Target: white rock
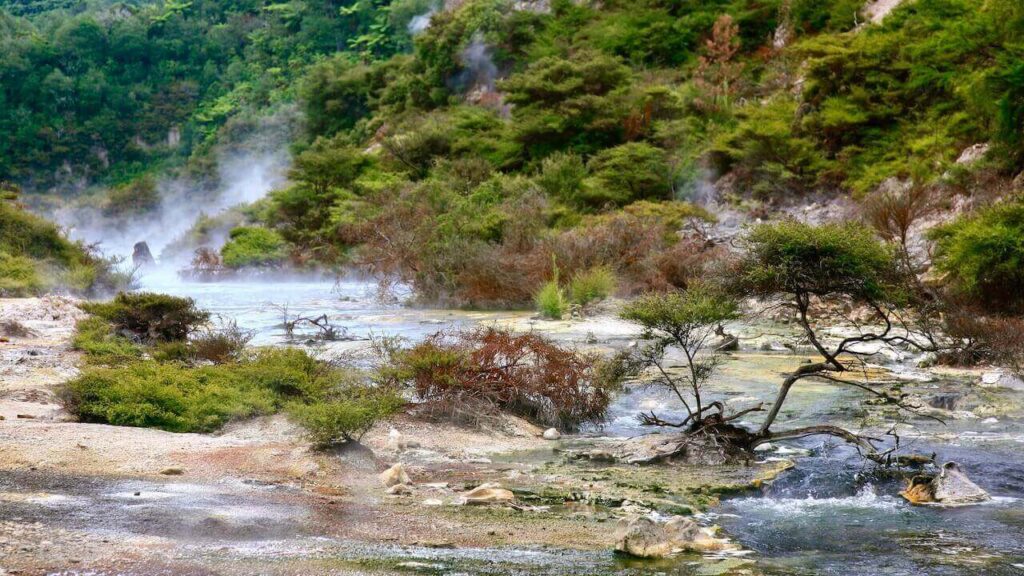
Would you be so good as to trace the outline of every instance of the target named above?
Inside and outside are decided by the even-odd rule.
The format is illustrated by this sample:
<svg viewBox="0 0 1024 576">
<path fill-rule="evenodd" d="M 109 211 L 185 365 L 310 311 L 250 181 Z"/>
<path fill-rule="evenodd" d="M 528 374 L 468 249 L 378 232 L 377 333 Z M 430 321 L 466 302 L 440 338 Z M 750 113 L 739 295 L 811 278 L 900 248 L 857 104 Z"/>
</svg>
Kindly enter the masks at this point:
<svg viewBox="0 0 1024 576">
<path fill-rule="evenodd" d="M 770 443 L 765 443 L 759 445 L 754 448 L 754 452 L 769 452 L 775 450 L 775 447 Z"/>
<path fill-rule="evenodd" d="M 552 441 L 561 439 L 561 433 L 557 429 L 553 428 L 548 428 L 550 429 L 545 430 L 542 435 L 545 440 L 550 440 Z"/>
<path fill-rule="evenodd" d="M 432 499 L 427 499 L 422 502 L 422 506 L 441 506 L 444 504 L 442 500 L 438 499 Z"/>
<path fill-rule="evenodd" d="M 397 484 L 388 488 L 386 492 L 390 495 L 406 496 L 412 494 L 412 488 L 407 484 Z"/>
<path fill-rule="evenodd" d="M 410 484 L 412 483 L 402 464 L 397 462 L 396 464 L 384 471 L 379 476 L 383 484 L 387 487 L 391 487 L 400 484 Z"/>
<path fill-rule="evenodd" d="M 514 494 L 510 491 L 501 487 L 499 483 L 485 483 L 463 494 L 461 498 L 462 502 L 469 505 L 476 505 L 496 503 L 511 502 L 514 500 Z"/>
</svg>

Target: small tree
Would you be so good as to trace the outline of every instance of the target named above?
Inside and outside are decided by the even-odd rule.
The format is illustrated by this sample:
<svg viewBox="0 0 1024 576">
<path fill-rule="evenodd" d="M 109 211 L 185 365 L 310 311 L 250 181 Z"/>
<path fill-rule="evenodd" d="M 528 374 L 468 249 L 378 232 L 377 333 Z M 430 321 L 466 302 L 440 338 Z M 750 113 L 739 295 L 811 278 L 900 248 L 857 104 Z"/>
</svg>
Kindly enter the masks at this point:
<svg viewBox="0 0 1024 576">
<path fill-rule="evenodd" d="M 640 415 L 641 422 L 648 425 L 669 426 L 696 431 L 709 425 L 723 423 L 760 408 L 760 406 L 727 417 L 721 402 L 703 403 L 702 389 L 720 363 L 720 356 L 714 352 L 706 353 L 703 349 L 720 324 L 737 316 L 737 303 L 725 294 L 706 285 L 696 285 L 683 292 L 646 296 L 626 306 L 620 317 L 638 323 L 655 342 L 637 353 L 639 368 L 653 368 L 657 374 L 651 384 L 666 388 L 673 392 L 688 413 L 682 421 L 673 423 L 662 419 L 653 412 Z M 664 356 L 668 347 L 678 347 L 686 357 L 687 372 L 675 376 L 664 368 Z"/>
<path fill-rule="evenodd" d="M 873 236 L 867 228 L 854 224 L 813 226 L 792 222 L 762 225 L 755 228 L 746 240 L 747 255 L 741 265 L 739 285 L 744 294 L 758 297 L 764 300 L 777 299 L 795 311 L 797 323 L 823 360 L 802 365 L 785 378 L 761 427 L 749 440 L 749 447 L 775 439 L 824 434 L 837 436 L 877 456 L 875 439 L 858 435 L 836 426 L 822 425 L 779 431 L 771 430 L 790 391 L 800 380 L 814 378 L 857 388 L 901 408 L 913 410 L 917 407 L 904 404 L 904 395 L 894 396 L 876 389 L 881 381 L 847 377 L 854 369 L 863 366 L 859 344 L 876 343 L 931 349 L 928 341 L 915 331 L 902 314 L 904 306 L 903 291 L 895 249 Z M 842 340 L 834 346 L 826 346 L 819 337 L 811 305 L 817 302 L 838 304 L 843 303 L 866 306 L 873 311 L 880 330 L 857 324 L 857 333 Z"/>
</svg>

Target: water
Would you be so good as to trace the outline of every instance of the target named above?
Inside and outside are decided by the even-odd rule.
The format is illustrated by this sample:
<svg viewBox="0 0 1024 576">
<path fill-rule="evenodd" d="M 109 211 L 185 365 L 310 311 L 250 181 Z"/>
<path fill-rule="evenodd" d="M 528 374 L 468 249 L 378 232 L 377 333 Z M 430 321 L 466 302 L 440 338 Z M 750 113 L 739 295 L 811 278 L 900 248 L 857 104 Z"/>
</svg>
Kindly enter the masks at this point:
<svg viewBox="0 0 1024 576">
<path fill-rule="evenodd" d="M 1003 417 L 995 426 L 978 418 L 941 425 L 923 420 L 904 438 L 918 453 L 938 452 L 940 460 L 956 460 L 996 499 L 988 504 L 958 508 L 912 507 L 897 496 L 904 479 L 876 474 L 851 448 L 811 439 L 787 446 L 810 451 L 797 459 L 797 466 L 766 487 L 763 492 L 727 500 L 708 516 L 753 554 L 757 573 L 796 575 L 1024 575 L 1024 423 Z M 557 339 L 576 344 L 596 338 L 600 344 L 636 338 L 636 330 L 612 320 L 568 324 L 536 322 L 529 312 L 481 312 L 415 309 L 379 299 L 373 282 L 304 280 L 273 284 L 255 282 L 183 283 L 168 275 L 143 277 L 143 288 L 192 297 L 201 306 L 255 331 L 257 344 L 275 344 L 285 341 L 280 307 L 286 305 L 290 314 L 318 315 L 326 312 L 332 322 L 358 341 L 375 334 L 399 335 L 414 341 L 442 329 L 492 323 L 547 332 Z M 391 555 L 442 567 L 423 570 L 446 573 L 454 557 L 467 573 L 486 573 L 486 557 L 508 563 L 502 571 L 527 574 L 572 573 L 575 566 L 592 573 L 690 573 L 702 562 L 693 558 L 668 565 L 623 563 L 603 553 L 515 551 L 440 552 L 408 549 Z M 723 366 L 707 395 L 737 409 L 772 398 L 782 373 L 795 368 L 801 358 L 788 354 L 739 353 Z M 805 381 L 793 390 L 780 420 L 790 427 L 825 422 L 854 426 L 858 424 L 850 409 L 860 397 L 855 391 Z M 664 417 L 680 417 L 669 391 L 637 387 L 620 396 L 611 408 L 608 423 L 596 432 L 607 435 L 631 436 L 647 432 L 634 418 L 639 410 L 654 410 Z M 351 544 L 317 542 L 328 558 L 359 553 L 337 551 Z M 299 553 L 294 549 L 278 552 L 284 557 Z M 377 548 L 368 557 L 382 554 Z"/>
</svg>

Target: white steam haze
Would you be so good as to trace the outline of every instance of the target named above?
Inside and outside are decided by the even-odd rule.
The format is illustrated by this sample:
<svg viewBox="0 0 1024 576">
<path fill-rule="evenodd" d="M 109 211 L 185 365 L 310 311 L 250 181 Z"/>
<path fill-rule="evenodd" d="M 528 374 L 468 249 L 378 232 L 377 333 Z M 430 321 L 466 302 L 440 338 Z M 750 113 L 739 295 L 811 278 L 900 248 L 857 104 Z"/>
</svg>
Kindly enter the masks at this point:
<svg viewBox="0 0 1024 576">
<path fill-rule="evenodd" d="M 289 163 L 288 154 L 245 155 L 229 158 L 221 163 L 218 170 L 222 186 L 211 196 L 198 185 L 184 180 L 160 181 L 157 186 L 161 200 L 159 208 L 155 212 L 124 218 L 110 218 L 97 209 L 80 209 L 58 213 L 57 218 L 69 231 L 72 237 L 90 243 L 98 243 L 100 250 L 109 255 L 130 256 L 136 242 L 145 241 L 154 255 L 159 255 L 165 247 L 188 231 L 200 215 L 214 216 L 229 208 L 261 199 L 269 192 L 283 183 Z"/>
<path fill-rule="evenodd" d="M 160 201 L 158 209 L 143 214 L 113 217 L 94 207 L 70 206 L 62 209 L 53 217 L 69 231 L 70 237 L 95 245 L 106 255 L 130 257 L 136 242 L 146 242 L 154 256 L 158 258 L 167 246 L 184 235 L 201 215 L 215 216 L 233 207 L 259 200 L 284 184 L 291 160 L 287 147 L 286 128 L 279 124 L 269 129 L 265 126 L 241 145 L 217 151 L 217 176 L 216 185 L 183 177 L 157 180 L 157 191 Z M 219 238 L 211 248 L 219 248 L 226 238 Z M 188 262 L 159 262 L 163 264 L 184 264 Z M 191 254 L 181 254 L 187 260 Z"/>
<path fill-rule="evenodd" d="M 498 69 L 491 57 L 489 48 L 485 43 L 482 35 L 478 32 L 473 35 L 471 43 L 460 53 L 460 60 L 464 68 L 464 82 L 471 87 L 482 88 L 492 92 L 498 73 Z"/>
<path fill-rule="evenodd" d="M 407 27 L 409 34 L 414 36 L 421 33 L 430 27 L 432 15 L 436 12 L 436 8 L 433 7 L 426 12 L 422 14 L 414 16 L 410 21 Z"/>
</svg>

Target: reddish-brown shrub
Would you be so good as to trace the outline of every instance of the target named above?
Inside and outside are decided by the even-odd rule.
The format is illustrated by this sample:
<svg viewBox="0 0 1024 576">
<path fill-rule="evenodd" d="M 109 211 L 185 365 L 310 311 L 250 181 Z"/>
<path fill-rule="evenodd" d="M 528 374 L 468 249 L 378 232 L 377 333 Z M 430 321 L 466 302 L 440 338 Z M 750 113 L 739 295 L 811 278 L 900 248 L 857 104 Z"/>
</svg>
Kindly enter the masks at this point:
<svg viewBox="0 0 1024 576">
<path fill-rule="evenodd" d="M 537 424 L 571 431 L 584 423 L 601 421 L 605 416 L 613 392 L 618 383 L 617 371 L 609 369 L 609 364 L 598 357 L 563 348 L 536 334 L 519 334 L 492 328 L 471 331 L 441 332 L 410 349 L 395 355 L 394 377 L 412 384 L 416 397 L 430 406 L 440 404 L 447 407 L 470 406 L 475 410 L 495 409 L 521 416 Z"/>
<path fill-rule="evenodd" d="M 944 316 L 944 327 L 947 334 L 956 344 L 953 348 L 945 352 L 941 359 L 948 363 L 960 365 L 973 365 L 987 363 L 1008 367 L 1018 375 L 1024 375 L 1024 317 L 986 316 L 979 311 L 968 308 L 959 308 L 947 312 Z"/>
</svg>

